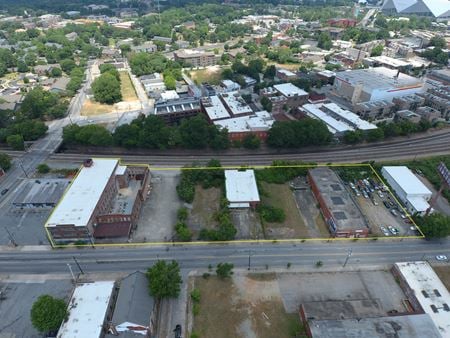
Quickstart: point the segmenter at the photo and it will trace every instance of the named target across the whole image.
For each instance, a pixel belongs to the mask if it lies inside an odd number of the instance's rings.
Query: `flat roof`
[[[51,204],[55,205],[60,199],[63,194],[69,183],[69,180],[65,179],[39,179],[37,180],[30,180],[20,187],[20,189],[15,198],[13,204],[18,206],[28,204]]]
[[[229,109],[233,115],[239,115],[252,113],[253,111],[249,105],[248,105],[237,91],[233,91],[235,92],[232,92],[221,94],[221,96],[225,104]]]
[[[284,74],[286,76],[295,76],[297,75],[293,72],[287,69],[281,68],[279,68],[278,67],[277,72]]]
[[[368,58],[384,64],[388,64],[394,67],[406,67],[410,65],[410,63],[399,59],[386,56],[384,55],[380,55],[382,56],[376,56]]]
[[[357,337],[384,338],[388,337],[405,338],[439,338],[441,336],[434,326],[432,321],[427,314],[418,314],[416,315],[394,316],[367,318],[362,318],[339,320],[313,320],[309,321],[309,326],[312,338],[352,338]]]
[[[63,323],[58,332],[57,338],[92,338],[101,337],[111,295],[114,288],[114,281],[97,282],[87,283],[77,285],[68,306],[68,319]]]
[[[371,123],[360,118],[359,116],[348,110],[343,109],[336,104],[334,103],[326,103],[328,104],[323,104],[323,108],[324,107],[340,117],[341,118],[347,123],[354,127],[361,130],[366,130],[377,129],[377,126]]]
[[[225,170],[225,177],[226,195],[227,199],[230,203],[249,202],[259,202],[260,200],[255,177],[254,170],[248,170],[243,171],[235,170]]]
[[[271,128],[275,121],[271,115],[266,111],[256,112],[254,115],[252,115],[232,118],[215,121],[214,124],[223,128],[226,128],[230,132],[242,132],[261,131],[265,131]]]
[[[335,134],[336,133],[343,133],[347,131],[353,131],[354,128],[347,124],[334,118],[320,109],[322,105],[310,104],[306,104],[302,106],[302,107],[309,117],[313,118],[318,119],[324,122],[331,133]]]
[[[118,164],[118,159],[106,159],[94,158],[91,167],[82,167],[66,191],[59,203],[55,208],[47,221],[46,226],[52,227],[59,225],[65,225],[84,226],[88,223],[97,204],[109,180],[114,173]]]
[[[302,89],[299,88],[291,83],[282,83],[284,84],[279,84],[272,86],[283,95],[287,97],[309,95],[307,92]]]
[[[429,315],[440,333],[443,337],[450,337],[450,311],[444,309],[445,304],[448,308],[450,305],[450,293],[427,261],[416,261],[414,262],[403,262],[395,263],[396,267],[401,273],[411,289],[413,290],[414,294],[425,313]]]
[[[432,195],[432,193],[413,173],[408,167],[404,166],[382,166],[382,173],[384,169],[384,171],[388,173],[393,180],[400,186],[407,195]]]
[[[361,211],[358,207],[345,187],[342,181],[339,177],[336,172],[329,168],[324,167],[312,168],[308,171],[327,207],[332,214],[337,231],[368,229],[368,225]]]
[[[399,88],[411,86],[417,86],[422,84],[421,80],[403,73],[384,67],[374,67],[376,68],[361,69],[338,72],[336,74],[336,79],[350,84],[354,86],[358,84],[363,84],[364,87],[370,91],[377,89],[383,90],[381,89]]]
[[[203,106],[210,120],[213,121],[215,120],[229,118],[230,116],[229,112],[226,109],[222,102],[217,95],[216,95],[203,99]]]

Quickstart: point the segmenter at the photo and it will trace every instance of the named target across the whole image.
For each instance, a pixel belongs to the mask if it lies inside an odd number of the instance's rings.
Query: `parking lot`
[[[2,319],[0,327],[0,337],[10,338],[17,337],[38,338],[45,337],[40,333],[32,326],[30,316],[31,307],[38,297],[44,294],[48,294],[54,297],[62,298],[68,301],[73,287],[71,281],[67,279],[61,280],[46,280],[42,279],[42,281],[16,280],[15,281],[7,280],[0,281],[0,318]]]
[[[359,206],[366,218],[370,226],[372,235],[377,236],[391,237],[400,236],[414,236],[418,234],[410,219],[401,206],[396,201],[394,197],[383,184],[374,178],[366,177],[361,177],[360,179],[348,180],[345,182],[347,188]]]

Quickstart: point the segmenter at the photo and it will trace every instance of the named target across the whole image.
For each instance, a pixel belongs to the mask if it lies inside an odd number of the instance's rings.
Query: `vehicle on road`
[[[446,255],[437,255],[436,258],[436,260],[441,261],[447,261],[447,259],[448,259]]]
[[[8,189],[3,189],[0,194],[3,196],[4,195],[10,190]]]

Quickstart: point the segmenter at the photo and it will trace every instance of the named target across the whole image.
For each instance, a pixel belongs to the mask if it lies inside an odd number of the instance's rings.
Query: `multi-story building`
[[[333,89],[336,94],[344,98],[354,104],[362,102],[385,100],[391,102],[393,98],[417,93],[422,90],[423,84],[421,80],[402,73],[398,71],[389,69],[384,67],[376,67],[378,68],[361,69],[336,73],[336,77],[334,82]]]
[[[196,50],[184,49],[185,50],[174,51],[174,57],[175,61],[181,62],[186,65],[190,65],[194,67],[203,67],[215,65],[220,58],[212,52],[200,51]]]
[[[164,119],[167,124],[175,124],[181,121],[182,119],[192,117],[196,115],[201,112],[200,102],[200,98],[190,97],[179,97],[181,98],[170,100],[160,100],[155,103],[154,114]]]
[[[282,84],[274,85],[273,87],[269,87],[261,89],[260,94],[261,96],[266,97],[271,101],[272,105],[272,113],[274,114],[281,113],[290,109],[294,109],[300,106],[308,101],[309,95],[307,92],[301,89],[290,83],[284,83]]]
[[[82,167],[49,217],[45,225],[48,234],[55,243],[67,243],[79,241],[92,242],[96,239],[105,238],[128,238],[137,223],[141,207],[150,192],[150,173],[147,166],[127,166],[120,164],[118,159],[104,159],[96,158],[86,160]]]

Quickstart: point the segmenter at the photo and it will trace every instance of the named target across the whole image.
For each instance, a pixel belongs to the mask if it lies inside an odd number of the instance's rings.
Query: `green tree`
[[[180,274],[180,270],[179,266],[177,262],[173,260],[169,262],[158,260],[152,267],[148,269],[146,274],[149,281],[149,289],[151,295],[157,298],[171,298],[178,297],[181,289],[182,279]]]
[[[332,48],[332,40],[330,34],[326,32],[321,32],[318,38],[318,42],[317,46],[322,49],[329,50]]]
[[[384,49],[384,45],[381,44],[376,46],[372,49],[370,56],[381,56]]]
[[[176,88],[176,80],[173,76],[172,74],[169,74],[164,76],[164,83],[167,89],[170,90],[175,90]]]
[[[112,104],[118,102],[122,100],[121,88],[119,82],[115,76],[108,72],[99,76],[92,84],[92,88],[94,95],[95,100],[101,103]]]
[[[39,332],[46,333],[57,330],[60,326],[67,316],[67,305],[63,299],[55,298],[49,295],[42,295],[34,302],[31,311],[31,320],[32,324]]]
[[[179,129],[181,140],[182,145],[188,148],[205,148],[208,144],[210,131],[209,125],[205,118],[201,114],[196,116],[188,119],[183,120],[180,125]]]
[[[377,129],[372,129],[367,132],[366,139],[369,142],[374,142],[379,141],[384,139],[384,133],[383,129],[379,128],[375,128]]]
[[[25,62],[21,61],[18,61],[17,66],[17,71],[20,73],[25,73],[29,71],[29,69]]]
[[[427,238],[442,238],[446,237],[450,235],[450,217],[439,213],[435,213],[428,216],[420,217],[416,217],[416,223],[419,224],[422,231]]]
[[[217,276],[221,278],[225,278],[230,277],[233,273],[233,271],[234,265],[230,263],[220,263],[217,265],[216,272]]]
[[[108,73],[112,74],[120,83],[120,75],[118,71],[114,65],[107,63],[105,63],[99,66],[100,73],[102,74]]]
[[[276,69],[275,65],[271,65],[267,67],[264,73],[264,78],[271,79],[273,79],[275,77],[276,73]]]
[[[359,130],[354,130],[356,131],[347,131],[344,135],[344,142],[348,144],[354,144],[359,143],[363,141],[364,137],[363,133]]]
[[[253,134],[248,134],[250,135],[245,136],[242,142],[243,147],[247,148],[248,149],[258,149],[260,146],[261,141],[260,140],[257,136]]]
[[[272,103],[269,98],[268,98],[265,96],[263,96],[260,101],[262,106],[267,112],[271,112],[272,110]]]
[[[39,119],[49,115],[50,112],[58,106],[59,100],[58,95],[43,90],[42,87],[38,86],[27,93],[23,101],[20,109],[24,117],[31,119]]]
[[[42,163],[38,165],[37,168],[38,173],[42,174],[46,174],[46,173],[50,172],[50,168],[46,163]]]
[[[60,68],[56,67],[55,67],[53,68],[52,68],[50,72],[50,76],[55,78],[57,77],[61,77],[62,75],[62,70]]]
[[[76,64],[73,60],[69,59],[65,59],[60,61],[60,65],[63,71],[68,74],[76,67]]]
[[[11,157],[8,154],[4,153],[0,153],[0,168],[4,170],[4,171],[8,171],[11,167],[12,163],[11,161]]]
[[[12,149],[17,150],[23,150],[25,149],[24,144],[24,140],[22,136],[23,135],[13,134],[15,135],[11,135],[7,136],[6,141],[9,147],[10,146]]]

